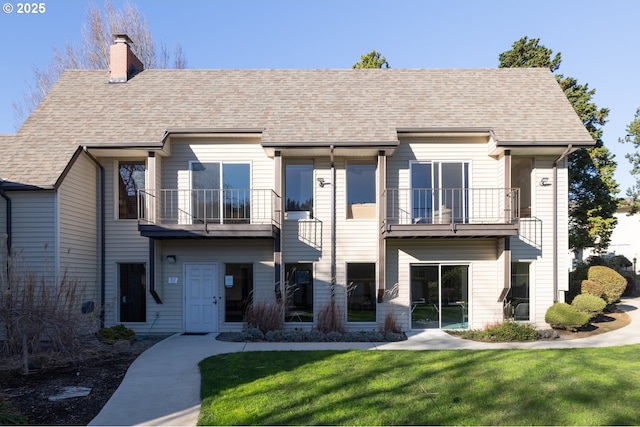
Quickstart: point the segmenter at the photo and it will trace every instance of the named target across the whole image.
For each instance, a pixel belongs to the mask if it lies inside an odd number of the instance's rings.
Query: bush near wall
[[[566,303],[554,303],[547,311],[545,315],[545,322],[549,324],[554,328],[559,329],[564,329],[574,331],[588,323],[590,319],[589,315]]]
[[[589,315],[590,319],[594,317],[603,312],[603,311],[607,305],[606,301],[599,297],[588,293],[584,293],[575,297],[571,304],[575,308]]]
[[[604,287],[600,283],[590,280],[583,280],[581,283],[581,294],[588,294],[599,298],[603,295]]]
[[[608,304],[612,304],[619,300],[626,288],[627,284],[627,280],[620,274],[611,268],[604,266],[592,266],[588,272],[588,280],[595,282],[603,286],[603,292],[602,297]]]

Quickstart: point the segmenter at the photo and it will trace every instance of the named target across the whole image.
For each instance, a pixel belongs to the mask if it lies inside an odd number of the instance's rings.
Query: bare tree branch
[[[27,83],[22,101],[12,102],[16,130],[37,106],[66,69],[109,69],[110,49],[115,34],[127,34],[133,42],[132,50],[146,68],[169,68],[170,63],[175,68],[186,68],[186,59],[181,46],[177,43],[173,56],[173,62],[165,43],[161,43],[159,52],[156,52],[156,46],[146,17],[136,6],[129,3],[124,4],[122,9],[115,9],[110,0],[105,0],[103,10],[95,4],[90,4],[87,10],[86,19],[81,29],[81,41],[77,44],[66,43],[63,52],[54,46],[52,59],[49,65],[44,68],[33,67],[33,83]]]

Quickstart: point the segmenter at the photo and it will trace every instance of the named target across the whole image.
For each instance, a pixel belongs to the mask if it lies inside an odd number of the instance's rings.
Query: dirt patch
[[[563,330],[556,330],[557,333],[560,339],[572,339],[588,337],[608,332],[621,328],[630,324],[631,320],[629,315],[622,311],[618,311],[614,312],[601,314],[592,319],[591,323],[579,329],[575,332]]]
[[[100,411],[118,387],[132,362],[145,350],[164,337],[157,337],[139,341],[120,343],[114,346],[101,345],[83,357],[72,361],[59,361],[46,367],[36,367],[26,375],[21,375],[19,369],[0,359],[0,379],[3,387],[0,393],[0,402],[9,403],[12,412],[18,412],[26,417],[29,425],[87,425]],[[50,402],[49,397],[60,393],[66,387],[86,387],[92,389],[88,396]]]

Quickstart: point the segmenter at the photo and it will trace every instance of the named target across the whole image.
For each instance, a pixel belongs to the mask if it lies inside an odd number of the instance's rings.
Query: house
[[[377,329],[391,314],[404,330],[432,328],[478,328],[510,317],[544,327],[544,313],[568,289],[568,191],[566,159],[570,152],[594,143],[548,69],[142,70],[125,37],[117,37],[112,49],[111,71],[67,70],[16,134],[0,136],[0,236],[33,270],[43,274],[73,274],[90,290],[107,326],[122,323],[139,332],[197,332],[242,330],[243,311],[249,302],[286,301],[286,328],[314,328],[321,308],[333,299],[342,309],[348,330]]]
[[[636,239],[636,236],[640,235],[640,216],[636,213],[630,214],[632,202],[631,197],[620,200],[617,210],[613,215],[617,222],[610,238],[610,243],[608,249],[608,253],[604,254],[605,259],[619,255],[624,256],[631,262],[638,261],[640,254],[640,245]],[[596,252],[590,248],[582,251],[577,254],[572,254],[574,263],[585,261],[592,256],[597,256]],[[636,270],[636,266],[631,266],[627,269],[631,271]]]

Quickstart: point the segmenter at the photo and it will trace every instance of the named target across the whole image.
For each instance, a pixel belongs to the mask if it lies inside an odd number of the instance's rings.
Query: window
[[[428,162],[426,163],[412,163],[411,168],[412,207],[413,223],[436,223],[467,222],[469,217],[469,162]]]
[[[314,189],[313,180],[313,164],[287,164],[285,168],[285,209],[287,219],[307,219],[312,217],[313,205],[313,193]]]
[[[533,159],[529,158],[521,158],[513,157],[511,165],[512,187],[519,188],[519,201],[520,217],[525,218],[531,218],[531,212],[532,200],[531,193],[531,179],[533,164]]]
[[[506,317],[516,320],[530,320],[530,277],[529,270],[530,264],[526,262],[513,262],[511,265],[511,287],[508,293],[505,301]]]
[[[146,267],[144,263],[123,263],[118,265],[119,273],[119,308],[120,322],[146,322]]]
[[[376,219],[376,214],[375,206],[376,200],[376,164],[359,164],[348,164],[346,169],[347,177],[347,218]]]
[[[250,218],[250,163],[227,163],[213,162],[209,163],[191,162],[191,193],[193,221],[197,223],[213,223],[248,222]]]
[[[312,264],[308,263],[296,263],[294,264],[285,264],[285,292],[286,298],[285,321],[290,322],[313,322],[314,293],[313,286]]]
[[[119,219],[138,219],[139,216],[137,195],[138,191],[145,188],[145,161],[121,161],[118,163],[119,177]]]
[[[225,269],[225,322],[242,322],[244,319],[244,314],[247,307],[251,302],[253,291],[253,264],[226,264]]]
[[[376,322],[376,306],[375,263],[353,263],[347,265],[347,318],[348,322]]]

